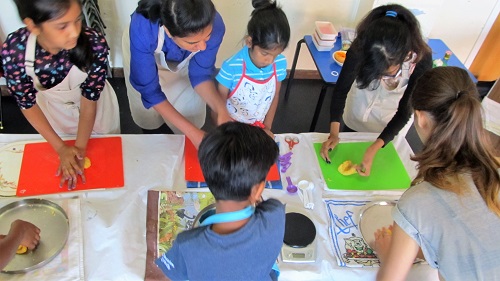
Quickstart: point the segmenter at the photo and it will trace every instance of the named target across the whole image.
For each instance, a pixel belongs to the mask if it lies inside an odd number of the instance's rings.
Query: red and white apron
[[[230,116],[235,120],[239,122],[250,124],[263,128],[265,127],[263,123],[267,113],[275,96],[277,80],[276,69],[275,63],[273,66],[273,73],[267,80],[256,80],[246,75],[246,65],[244,60],[242,75],[237,85],[229,95],[226,103]]]

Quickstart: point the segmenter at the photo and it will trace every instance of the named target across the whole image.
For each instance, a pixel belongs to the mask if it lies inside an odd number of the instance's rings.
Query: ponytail
[[[160,13],[162,2],[161,0],[140,0],[136,9],[136,12],[140,14],[151,21],[152,22],[157,22],[160,18]]]
[[[278,7],[275,0],[252,0],[252,4],[254,9],[251,14],[251,18],[247,26],[247,34],[252,40],[252,46],[258,46],[264,49],[269,50],[278,47],[285,49],[288,45],[290,37],[290,27],[286,15],[280,7]]]
[[[439,67],[428,71],[419,79],[412,94],[411,103],[413,108],[428,113],[432,120],[432,131],[427,140],[422,151],[410,159],[418,162],[418,173],[414,183],[425,180],[440,188],[460,194],[462,184],[459,175],[465,173],[470,173],[476,185],[478,191],[490,209],[500,216],[500,204],[498,195],[500,191],[500,177],[497,171],[500,167],[500,163],[494,158],[487,135],[483,127],[482,109],[477,89],[465,70],[455,67]]]

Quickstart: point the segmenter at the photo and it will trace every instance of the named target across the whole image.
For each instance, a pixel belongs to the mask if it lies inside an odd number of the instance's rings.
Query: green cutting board
[[[345,161],[350,160],[354,163],[361,164],[365,151],[373,142],[354,142],[352,143],[339,143],[330,154],[331,164],[327,164],[325,160],[320,157],[321,143],[314,143],[315,150],[321,170],[328,188],[338,190],[380,190],[405,189],[409,187],[411,181],[403,164],[394,147],[393,143],[391,142],[383,148],[378,151],[373,162],[370,175],[366,178],[357,174],[346,176],[342,175],[338,170],[339,165]]]

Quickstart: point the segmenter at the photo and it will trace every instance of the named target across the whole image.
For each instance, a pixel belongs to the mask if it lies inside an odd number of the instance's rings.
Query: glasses
[[[402,65],[400,65],[399,69],[396,74],[392,75],[384,75],[380,78],[383,80],[386,80],[393,79],[400,76],[402,72]]]

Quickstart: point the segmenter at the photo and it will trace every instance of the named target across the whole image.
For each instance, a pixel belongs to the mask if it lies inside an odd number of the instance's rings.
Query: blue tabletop
[[[311,35],[307,35],[303,37],[310,53],[323,81],[327,83],[336,83],[338,79],[338,75],[342,68],[336,63],[334,61],[332,57],[333,52],[341,49],[341,39],[339,35],[337,38],[334,47],[329,51],[318,51],[315,46]],[[440,39],[429,39],[428,44],[432,50],[432,55],[433,59],[443,58],[446,51],[451,49]],[[448,66],[456,66],[467,70],[472,80],[477,84],[477,79],[472,74],[460,61],[453,53],[448,62]]]
[[[452,51],[442,40],[438,39],[429,39],[427,43],[431,47],[432,51],[432,59],[442,59],[444,56],[445,52],[449,50]],[[447,64],[449,66],[454,66],[462,68],[468,71],[469,75],[475,84],[476,82],[477,84],[477,80],[474,76],[463,64],[455,55],[453,52]]]
[[[337,36],[335,44],[331,51],[318,51],[315,46],[311,35],[307,35],[303,37],[310,53],[323,81],[327,83],[336,83],[338,79],[338,75],[341,70],[341,66],[336,63],[335,62],[332,57],[333,52],[341,49],[341,41],[340,36]]]

